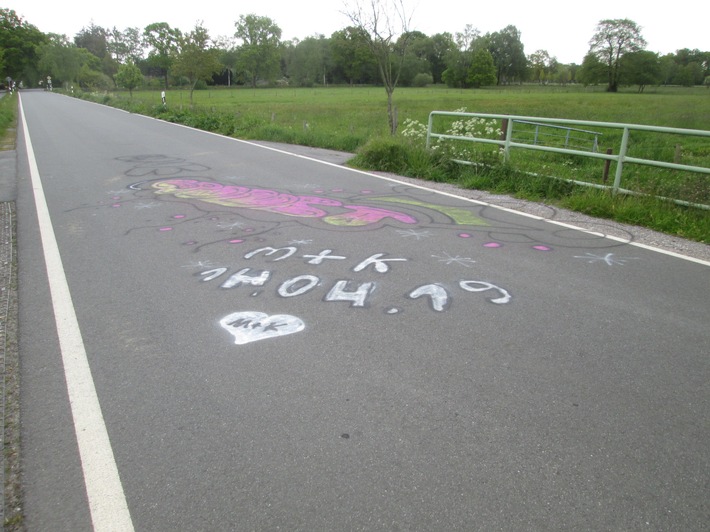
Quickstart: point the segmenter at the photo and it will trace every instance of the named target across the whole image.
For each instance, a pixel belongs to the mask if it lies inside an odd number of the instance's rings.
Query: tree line
[[[86,90],[106,90],[122,87],[132,90],[147,83],[157,87],[183,86],[193,90],[205,85],[290,86],[305,87],[334,84],[367,85],[387,83],[383,70],[388,68],[398,86],[425,86],[431,84],[445,84],[450,87],[467,88],[528,82],[544,84],[555,83],[605,84],[608,91],[617,91],[620,86],[677,85],[690,86],[710,83],[710,51],[683,49],[663,56],[645,49],[646,44],[637,25],[629,19],[601,20],[591,38],[589,51],[580,64],[562,64],[544,49],[526,55],[520,31],[512,24],[496,32],[483,34],[469,24],[459,33],[441,33],[429,36],[403,25],[398,35],[390,33],[379,49],[373,46],[373,33],[364,21],[351,17],[353,24],[326,37],[322,35],[284,41],[281,30],[273,19],[253,14],[241,15],[235,23],[234,36],[214,39],[200,23],[186,33],[162,21],[142,28],[110,29],[91,24],[79,31],[71,41],[66,35],[45,34],[9,9],[0,9],[0,80],[20,80],[25,87],[40,87],[50,75],[55,86],[76,87]],[[386,56],[377,57],[384,46]]]

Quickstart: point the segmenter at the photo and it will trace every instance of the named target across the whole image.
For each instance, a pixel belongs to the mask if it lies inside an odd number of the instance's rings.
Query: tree
[[[624,57],[624,74],[621,82],[628,84],[633,84],[638,85],[638,92],[642,93],[647,85],[656,85],[660,83],[662,78],[661,63],[658,54],[648,51],[642,50],[635,52],[627,53]]]
[[[493,58],[497,72],[497,82],[499,85],[509,83],[515,80],[523,82],[525,76],[527,65],[527,59],[524,52],[524,47],[521,41],[521,33],[515,26],[510,25],[498,32],[495,32],[488,37],[488,48]]]
[[[368,36],[364,30],[353,26],[349,26],[342,30],[333,33],[330,40],[332,58],[336,72],[344,78],[349,84],[374,82],[377,78],[377,64],[368,44]]]
[[[132,90],[141,85],[143,81],[143,76],[139,68],[134,64],[129,62],[120,66],[115,77],[116,84],[129,90],[130,97],[132,98]]]
[[[482,86],[489,86],[497,83],[496,69],[492,55],[486,48],[482,48],[474,52],[467,80],[473,87],[478,88]]]
[[[326,84],[331,62],[330,55],[329,42],[323,35],[308,37],[296,44],[293,48],[288,66],[286,72],[291,81],[300,86],[312,86],[319,83]]]
[[[91,70],[101,74],[101,60],[86,49],[77,47],[74,43],[69,42],[65,36],[54,35],[50,34],[48,42],[39,46],[38,51],[39,58],[38,65],[41,70],[52,77],[54,82],[61,82],[68,86],[70,83],[78,82],[83,71],[85,77]]]
[[[7,76],[18,81],[24,79],[27,84],[35,84],[41,77],[38,71],[38,63],[39,59],[37,48],[48,41],[47,36],[42,33],[34,26],[28,23],[13,10],[0,8],[0,52],[2,59],[0,66],[0,79],[4,81]]]
[[[171,28],[169,24],[162,22],[151,24],[145,27],[144,32],[145,42],[152,48],[149,53],[148,60],[149,66],[158,70],[164,77],[164,85],[167,90],[168,86],[168,75],[176,55],[178,42],[181,37],[180,30]]]
[[[222,66],[219,60],[219,50],[211,46],[211,40],[207,30],[198,22],[192,31],[182,36],[179,41],[179,51],[173,66],[173,74],[185,76],[190,82],[190,102],[192,103],[194,89],[198,81],[208,81],[215,74],[222,70]]]
[[[387,96],[387,109],[390,134],[395,135],[397,128],[397,123],[393,101],[393,94],[398,83],[403,63],[409,43],[409,28],[411,16],[407,12],[404,5],[404,0],[355,0],[350,4],[346,4],[346,14],[355,27],[363,31],[367,38],[367,43],[376,60],[380,74]]]
[[[123,64],[132,63],[136,64],[144,58],[145,42],[141,30],[136,27],[131,27],[127,28],[123,31],[119,31],[115,26],[107,36],[107,44],[108,52],[119,62]]]
[[[557,62],[555,58],[550,56],[546,50],[538,50],[528,57],[528,63],[532,81],[543,84],[549,81],[557,66]]]
[[[588,53],[584,58],[584,59],[577,75],[577,81],[586,85],[595,85],[599,83],[603,83],[607,78],[607,66],[602,63],[594,53]]]
[[[239,53],[237,66],[250,81],[252,87],[256,87],[257,80],[275,78],[280,70],[280,55],[279,50],[282,31],[276,23],[270,18],[250,14],[248,15],[240,15],[240,20],[234,23],[236,28],[235,37],[242,42],[238,49]]]
[[[428,58],[431,68],[432,75],[434,83],[442,83],[442,75],[446,68],[446,57],[456,46],[451,33],[440,33],[431,37],[432,46],[429,53]]]
[[[433,43],[431,39],[421,32],[415,31],[400,37],[400,39],[407,39],[409,43],[401,66],[400,81],[403,86],[412,86],[415,79],[422,79],[419,74],[426,74],[426,79],[433,81],[433,77],[431,71],[431,65],[428,59]]]
[[[622,65],[622,58],[624,54],[641,50],[646,46],[646,41],[641,35],[640,27],[634,22],[628,19],[606,19],[599,22],[595,33],[589,43],[590,47],[589,53],[594,54],[601,63],[605,65],[607,72],[608,85],[607,92],[617,92],[623,70]]]
[[[231,86],[234,78],[235,70],[238,58],[238,51],[233,38],[225,37],[219,37],[215,43],[215,47],[219,50],[218,57],[219,61],[227,75],[227,85]]]
[[[79,48],[84,48],[101,60],[103,60],[108,54],[108,41],[107,37],[108,33],[104,28],[94,25],[93,21],[88,28],[83,28],[75,35],[74,40],[75,45]]]

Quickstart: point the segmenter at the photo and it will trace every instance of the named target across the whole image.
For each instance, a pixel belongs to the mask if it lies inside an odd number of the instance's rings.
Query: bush
[[[433,84],[433,76],[428,73],[418,73],[414,78],[412,82],[412,86],[417,87],[425,87],[429,85]]]

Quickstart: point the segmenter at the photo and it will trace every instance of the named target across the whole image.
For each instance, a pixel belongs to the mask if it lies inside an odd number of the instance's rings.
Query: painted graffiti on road
[[[347,302],[351,308],[369,308],[370,298],[378,288],[380,282],[370,279],[364,281],[354,279],[350,276],[346,278],[334,277],[328,280],[320,274],[308,273],[287,278],[275,283],[275,294],[283,298],[291,298],[305,295],[320,287],[325,287],[325,293],[321,299],[325,302]],[[271,283],[274,277],[274,271],[270,269],[259,269],[249,266],[232,268],[221,266],[201,271],[196,276],[203,282],[219,281],[219,288],[226,290],[240,288],[247,290],[253,298],[262,293],[260,289]],[[259,256],[266,262],[279,262],[290,258],[314,266],[320,265],[327,259],[348,262],[348,257],[341,255],[333,255],[332,249],[325,249],[316,254],[301,254],[295,245],[281,248],[265,247],[250,251],[243,255],[244,261]],[[429,308],[436,312],[444,312],[450,308],[454,295],[446,283],[438,282],[430,282],[415,286],[406,292],[405,297],[411,300],[426,299],[429,303]],[[403,257],[391,257],[384,253],[375,253],[367,257],[349,262],[351,273],[369,272],[373,274],[387,274],[392,270],[394,265],[404,266],[412,261]],[[490,282],[474,279],[462,279],[454,283],[460,293],[486,293],[488,302],[498,305],[510,303],[513,297],[508,290]],[[397,314],[401,310],[397,307],[389,307],[384,311],[388,314]]]
[[[185,266],[195,270],[199,282],[248,297],[250,304],[219,319],[219,325],[230,334],[236,346],[298,333],[307,329],[304,319],[290,314],[270,314],[254,308],[253,301],[264,293],[286,301],[317,297],[324,303],[340,303],[351,309],[371,309],[376,306],[389,317],[411,309],[424,308],[438,315],[450,311],[455,300],[489,303],[493,308],[513,302],[511,291],[477,273],[463,276],[465,270],[475,271],[480,254],[469,253],[476,247],[486,253],[497,253],[509,246],[523,246],[535,253],[548,253],[560,248],[579,248],[593,250],[574,258],[611,265],[622,264],[631,259],[618,259],[612,254],[595,254],[595,248],[608,248],[610,242],[598,235],[586,235],[565,227],[552,232],[543,224],[521,224],[489,205],[472,203],[467,209],[439,203],[442,196],[396,182],[386,183],[390,191],[361,190],[351,191],[312,184],[300,185],[305,192],[255,185],[240,177],[208,178],[210,167],[177,157],[161,155],[139,155],[118,158],[130,166],[125,176],[142,179],[124,189],[110,192],[112,201],[98,204],[111,209],[131,208],[145,213],[125,234],[151,230],[167,235],[188,234],[176,242],[203,258]],[[315,251],[303,249],[317,240],[309,237],[336,232],[361,232],[387,229],[402,239],[418,242],[451,235],[467,253],[462,255],[445,251],[429,255],[432,262],[460,272],[452,278],[432,273],[432,281],[412,273],[413,259],[377,250],[352,258],[325,243]],[[393,272],[402,272],[413,283],[393,301],[385,280]],[[301,228],[309,230],[308,234],[283,243],[281,234]],[[308,269],[297,273],[278,265],[299,260]],[[207,260],[201,252],[214,248],[219,261]],[[234,260],[233,250],[251,245],[239,251],[240,258]],[[223,245],[234,246],[224,258]]]
[[[144,179],[122,190],[111,190],[111,202],[99,202],[99,206],[151,211],[169,203],[183,204],[185,211],[169,215],[163,224],[137,226],[131,231],[151,229],[167,233],[185,225],[208,222],[214,225],[217,239],[208,241],[187,240],[183,243],[197,252],[208,246],[239,243],[256,238],[297,223],[314,229],[358,231],[392,228],[402,238],[417,241],[436,237],[440,230],[455,231],[458,237],[470,240],[485,250],[496,251],[511,245],[523,245],[534,251],[546,252],[561,248],[606,248],[624,243],[610,241],[597,234],[583,234],[571,228],[562,228],[551,232],[549,226],[514,223],[499,210],[486,204],[472,204],[472,208],[460,208],[420,199],[424,191],[399,183],[390,183],[391,195],[364,189],[352,193],[340,188],[328,188],[313,184],[300,185],[309,193],[243,184],[241,177],[226,177],[217,182],[204,176],[211,171],[209,167],[177,157],[162,155],[137,155],[117,158],[130,166],[124,175]]]
[[[305,324],[300,318],[290,315],[269,315],[261,312],[247,311],[231,313],[220,320],[220,326],[229,332],[232,336],[236,345],[241,345],[260,340],[293,334],[304,330]]]

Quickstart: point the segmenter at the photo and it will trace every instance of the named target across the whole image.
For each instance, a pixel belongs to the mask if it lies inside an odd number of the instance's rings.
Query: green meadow
[[[710,211],[643,196],[613,195],[607,191],[571,185],[566,179],[607,185],[614,175],[614,162],[608,172],[612,176],[605,178],[603,160],[520,150],[516,150],[508,165],[503,163],[496,148],[446,143],[434,150],[426,150],[421,136],[406,134],[426,125],[430,111],[460,111],[648,125],[710,131],[710,90],[703,87],[648,87],[642,94],[631,88],[610,94],[601,87],[521,85],[472,90],[441,87],[399,88],[393,93],[399,134],[389,135],[385,91],[381,87],[251,88],[209,88],[192,92],[176,89],[167,91],[167,106],[161,105],[160,90],[121,92],[80,96],[161,119],[240,138],[290,143],[357,153],[351,164],[367,169],[388,171],[412,177],[452,182],[460,186],[493,191],[546,202],[627,223],[631,223],[704,242],[710,242]],[[678,199],[693,204],[710,204],[710,179],[708,175],[634,165],[625,166],[622,187],[644,195]],[[710,140],[706,137],[684,137],[633,132],[629,155],[710,168]],[[599,150],[618,149],[620,133],[606,132],[599,139]],[[462,149],[473,166],[451,163]]]
[[[703,88],[648,88],[640,95],[634,90],[614,94],[605,92],[603,87],[555,87],[523,85],[488,89],[398,88],[393,95],[400,125],[408,118],[426,123],[429,112],[433,110],[451,111],[464,108],[471,112],[504,114],[640,124],[710,130],[710,90]],[[387,134],[386,96],[383,87],[337,87],[333,88],[224,88],[193,91],[192,103],[188,90],[167,90],[168,111],[178,112],[187,110],[225,113],[241,119],[237,126],[246,135],[256,130],[283,130],[281,134],[314,139],[322,136],[329,147],[354,151],[374,137]],[[132,101],[149,107],[160,107],[160,91],[134,91]],[[128,93],[113,93],[118,99],[129,100]]]

